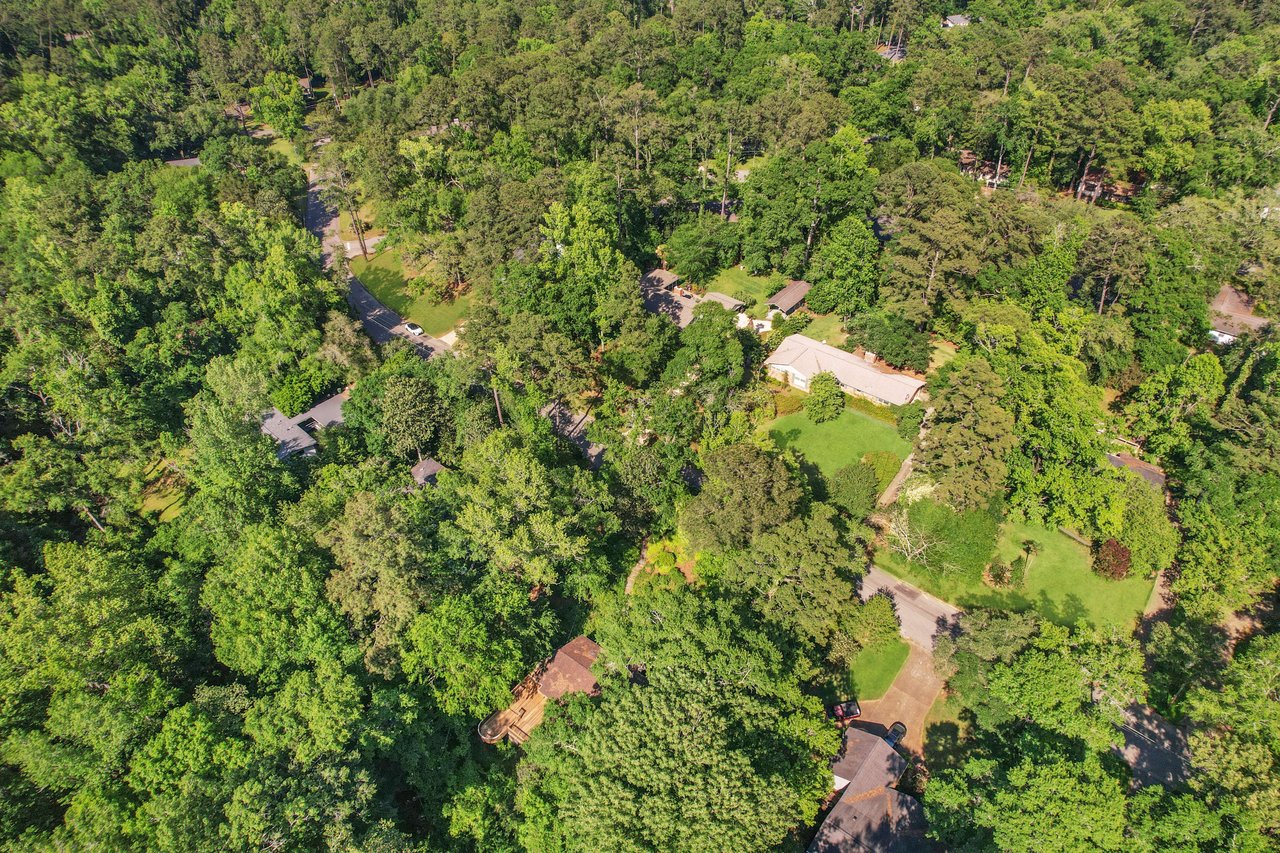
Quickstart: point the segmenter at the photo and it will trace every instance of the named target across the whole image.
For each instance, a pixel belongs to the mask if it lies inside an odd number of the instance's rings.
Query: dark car
[[[838,722],[846,722],[861,716],[861,709],[856,699],[851,699],[832,706],[830,713],[830,718]]]
[[[907,727],[901,722],[895,722],[890,728],[884,739],[892,747],[896,747],[907,733]]]

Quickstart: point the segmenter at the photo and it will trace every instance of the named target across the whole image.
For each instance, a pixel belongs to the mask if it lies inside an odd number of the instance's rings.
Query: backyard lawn
[[[752,276],[742,268],[737,266],[724,269],[710,282],[706,284],[706,290],[724,293],[743,301],[749,307],[764,300],[771,294],[772,284],[771,278],[766,276]]]
[[[811,322],[802,333],[807,336],[834,346],[840,346],[848,336],[844,331],[841,318],[835,314],[815,315]]]
[[[892,684],[908,656],[910,650],[908,644],[900,638],[895,638],[892,642],[870,649],[864,649],[857,654],[850,666],[846,678],[846,687],[851,695],[860,701],[872,701],[882,698]]]
[[[812,423],[803,411],[777,418],[767,429],[779,446],[798,450],[825,475],[830,476],[843,467],[860,461],[866,453],[881,451],[891,452],[901,461],[911,451],[911,445],[899,436],[894,426],[850,408],[846,408],[837,419],[819,424]]]
[[[474,298],[469,292],[449,302],[437,303],[432,297],[415,294],[411,285],[405,278],[404,265],[395,251],[387,251],[374,255],[368,262],[359,256],[350,260],[351,270],[378,300],[405,318],[421,325],[428,334],[439,337],[454,329],[465,317]]]
[[[979,578],[939,576],[909,564],[886,548],[878,550],[875,561],[881,568],[945,600],[962,607],[995,607],[1013,610],[1035,609],[1050,621],[1063,625],[1073,625],[1082,618],[1092,624],[1127,626],[1143,611],[1153,584],[1151,579],[1135,577],[1113,582],[1093,574],[1088,548],[1058,531],[1021,523],[1006,523],[996,548],[1002,560],[1010,561],[1022,553],[1022,542],[1036,540],[1041,550],[1033,557],[1023,589],[1002,591],[990,588]]]

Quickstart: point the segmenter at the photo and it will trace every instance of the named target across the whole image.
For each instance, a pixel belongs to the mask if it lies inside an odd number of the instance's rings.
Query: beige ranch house
[[[842,389],[848,394],[862,397],[883,405],[905,405],[917,399],[926,383],[920,379],[879,366],[864,358],[797,333],[787,337],[775,352],[766,360],[765,365],[770,376],[806,391],[814,377],[824,372],[833,374]]]

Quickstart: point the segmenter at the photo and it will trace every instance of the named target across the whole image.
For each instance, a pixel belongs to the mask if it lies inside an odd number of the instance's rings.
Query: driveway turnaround
[[[407,340],[424,359],[449,350],[449,345],[440,339],[427,335],[414,336],[408,330],[402,317],[379,301],[354,274],[348,273],[348,302],[359,318],[365,331],[376,343],[384,344],[398,337]],[[321,241],[323,266],[327,269],[334,265],[337,247],[343,245],[338,232],[339,219],[335,211],[324,203],[321,194],[322,188],[318,174],[312,166],[307,168],[308,179],[306,217],[306,229]]]

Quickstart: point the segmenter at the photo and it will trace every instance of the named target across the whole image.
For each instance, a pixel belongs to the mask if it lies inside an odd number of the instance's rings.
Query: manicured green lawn
[[[770,277],[764,276],[752,276],[742,268],[734,266],[720,271],[712,281],[706,284],[706,290],[724,293],[743,301],[749,307],[758,302],[762,302],[771,294],[772,284]]]
[[[891,642],[876,648],[860,650],[851,664],[847,676],[846,685],[851,695],[861,701],[870,701],[882,698],[892,684],[909,654],[909,646],[900,637]]]
[[[1033,558],[1022,590],[994,590],[977,578],[939,576],[908,564],[887,549],[878,550],[875,560],[880,567],[959,607],[992,607],[1019,611],[1035,609],[1050,621],[1064,625],[1073,625],[1082,618],[1091,624],[1128,626],[1143,611],[1153,583],[1151,579],[1135,577],[1113,582],[1092,573],[1089,549],[1058,531],[1021,523],[1007,523],[996,546],[1001,559],[1010,561],[1022,553],[1022,543],[1030,539],[1039,543],[1040,551]]]
[[[777,418],[768,428],[779,447],[797,449],[825,475],[832,475],[840,468],[860,461],[866,453],[880,451],[891,452],[901,461],[911,450],[910,444],[900,438],[893,426],[856,410],[846,408],[837,419],[820,424],[813,424],[803,411]]]
[[[960,703],[957,698],[944,694],[936,699],[925,720],[924,743],[924,756],[927,765],[932,772],[959,767],[967,751],[968,725],[964,717]]]
[[[466,317],[473,299],[469,292],[449,302],[437,303],[430,297],[414,294],[412,284],[406,280],[403,265],[396,251],[388,251],[377,254],[367,261],[357,256],[350,261],[351,270],[377,299],[402,316],[421,325],[428,334],[438,337],[452,330]]]
[[[813,320],[801,334],[837,347],[841,345],[847,337],[840,316],[833,314],[813,315]]]

